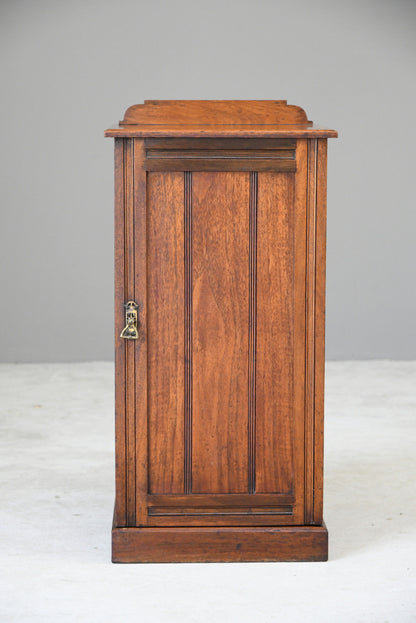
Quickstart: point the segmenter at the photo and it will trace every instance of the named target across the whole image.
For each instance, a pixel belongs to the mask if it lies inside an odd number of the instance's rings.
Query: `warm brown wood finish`
[[[125,407],[126,385],[125,344],[119,337],[124,325],[124,310],[123,306],[126,299],[125,288],[125,267],[126,263],[125,252],[125,207],[124,180],[124,154],[126,140],[116,138],[115,143],[115,266],[114,302],[115,320],[115,368],[116,372],[115,387],[115,404],[116,468],[115,521],[117,526],[127,526],[126,495],[127,485],[126,462],[126,411]]]
[[[272,101],[268,100],[259,101],[245,100],[211,100],[207,101],[199,100],[180,101],[176,100],[146,100],[144,104],[131,106],[126,111],[121,125],[142,124],[178,124],[185,125],[205,123],[212,124],[300,124],[311,125],[304,110],[298,106],[288,105],[285,100]]]
[[[236,139],[229,141],[210,139],[203,141],[196,139],[190,139],[185,143],[174,140],[178,147],[157,139],[146,139],[146,171],[153,171],[265,171],[296,171],[296,143],[292,141],[278,141],[271,139],[263,141],[258,148],[241,139]]]
[[[139,339],[133,343],[135,351],[133,362],[135,369],[132,378],[133,383],[129,384],[129,376],[126,372],[126,395],[129,401],[134,405],[135,413],[131,413],[132,429],[134,437],[130,445],[132,453],[134,448],[136,453],[135,460],[130,455],[130,450],[128,456],[135,467],[135,474],[132,468],[132,477],[135,477],[135,525],[146,525],[147,517],[147,509],[144,502],[147,491],[148,458],[147,429],[147,336],[147,284],[146,269],[147,265],[146,174],[144,170],[144,143],[142,139],[133,139],[132,144],[133,166],[131,170],[126,162],[125,173],[126,186],[133,179],[133,195],[131,202],[133,208],[132,223],[125,228],[125,238],[129,251],[132,247],[132,256],[127,255],[128,261],[134,262],[134,268],[130,276],[130,263],[125,269],[125,277],[129,275],[134,287],[133,297],[139,307]],[[134,233],[131,239],[130,235],[130,227]],[[131,363],[127,360],[126,365],[126,370]],[[127,350],[133,347],[126,345]],[[134,392],[134,399],[130,398]],[[133,170],[135,175],[130,175]],[[126,300],[131,300],[129,295]],[[129,521],[129,526],[134,524]]]
[[[170,137],[177,139],[184,137],[195,138],[256,138],[278,139],[323,138],[337,138],[337,132],[327,128],[312,127],[306,124],[293,125],[267,124],[201,124],[192,125],[170,124],[148,124],[126,125],[106,130],[105,136],[114,138],[143,137],[165,138]]]
[[[257,260],[257,322],[256,403],[256,489],[259,493],[292,492],[294,470],[292,429],[293,425],[294,351],[294,268],[296,261],[294,249],[294,174],[270,173],[258,175],[258,237]]]
[[[196,493],[244,493],[247,489],[247,463],[248,345],[248,274],[249,216],[248,212],[249,186],[249,173],[218,172],[213,174],[197,173],[192,176],[193,214],[193,263],[192,278],[193,300],[192,310],[193,320],[192,350],[193,400],[192,491]]]
[[[115,140],[115,207],[116,495],[113,535],[113,560],[119,562],[294,560],[325,560],[327,556],[327,532],[322,520],[326,177],[327,137],[336,136],[336,131],[315,129],[301,108],[287,105],[285,101],[150,101],[128,109],[119,129],[105,132]],[[125,305],[130,300],[138,305],[138,340],[125,340],[119,336],[125,324]]]
[[[169,151],[183,150],[187,152],[201,150],[208,155],[210,150],[232,150],[236,152],[249,149],[253,154],[254,150],[261,150],[266,151],[274,150],[278,152],[287,151],[292,151],[296,149],[296,140],[292,139],[276,139],[270,138],[257,140],[253,138],[248,139],[244,138],[201,138],[145,138],[145,147],[147,152],[152,151],[163,150]]]
[[[152,174],[148,176],[147,208],[148,212],[148,279],[147,283],[148,295],[148,399],[149,493],[183,493],[184,481],[183,461],[184,451],[183,441],[184,429],[183,413],[184,407],[184,298],[183,294],[184,274],[184,222],[183,205],[184,185],[183,174],[177,173]]]
[[[113,562],[127,563],[142,562],[154,563],[169,562],[262,562],[283,561],[291,562],[308,561],[326,561],[328,556],[328,535],[325,525],[320,526],[264,527],[247,527],[227,528],[207,527],[197,528],[193,527],[130,529],[113,527]]]
[[[180,137],[193,138],[201,137],[218,138],[225,137],[242,139],[247,138],[276,138],[283,139],[306,138],[323,138],[336,137],[338,133],[334,130],[315,126],[307,118],[306,113],[298,106],[287,105],[286,100],[268,101],[197,101],[148,100],[142,105],[136,105],[129,108],[118,128],[107,129],[105,135],[111,137],[156,137],[162,139],[169,137],[182,138]]]
[[[314,347],[315,353],[314,406],[314,425],[313,429],[314,439],[313,444],[314,448],[313,517],[312,523],[319,525],[323,522],[323,460],[324,448],[323,444],[324,426],[324,367],[323,363],[325,359],[325,293],[326,261],[326,205],[327,183],[327,140],[319,140],[317,144],[316,179],[316,226],[315,238],[316,242],[315,255],[315,322]]]

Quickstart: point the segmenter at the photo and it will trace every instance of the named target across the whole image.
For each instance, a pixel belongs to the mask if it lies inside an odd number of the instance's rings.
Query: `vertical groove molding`
[[[135,366],[133,391],[136,397],[134,417],[135,425],[135,449],[136,453],[135,468],[135,526],[147,526],[148,460],[148,448],[147,441],[148,437],[147,388],[147,247],[146,187],[147,177],[144,164],[145,160],[144,139],[134,138],[133,163],[131,174],[134,193],[134,216],[133,220],[134,234],[133,238],[134,248],[133,255],[134,293],[133,298],[138,305],[139,339],[131,341],[135,354],[134,362]]]
[[[257,221],[258,199],[258,172],[250,172],[249,209],[249,343],[248,366],[248,378],[249,382],[248,393],[248,490],[250,494],[254,494],[256,490],[256,343],[257,321]]]
[[[125,277],[125,175],[124,171],[125,163],[125,139],[117,138],[115,142],[115,219],[114,223],[115,237],[114,278],[114,318],[115,366],[117,372],[115,382],[115,439],[116,477],[115,524],[119,527],[126,527],[127,488],[126,483],[126,413],[125,352],[124,341],[120,339],[120,333],[124,325]]]
[[[192,173],[186,170],[184,173],[184,308],[184,367],[185,371],[184,386],[185,399],[184,402],[184,493],[189,495],[192,491]]]
[[[315,464],[314,457],[315,435],[315,309],[316,300],[315,295],[316,271],[316,229],[317,207],[316,197],[317,187],[316,179],[317,167],[317,139],[309,139],[308,144],[307,192],[307,204],[306,277],[306,359],[305,382],[305,524],[312,524],[314,519],[314,478]]]
[[[316,204],[316,259],[315,282],[315,340],[314,344],[315,356],[315,385],[314,408],[314,423],[315,427],[314,438],[314,506],[313,524],[322,526],[323,518],[323,476],[324,454],[324,387],[325,365],[325,292],[326,270],[326,216],[327,208],[326,204],[327,182],[327,139],[318,139],[317,144]]]
[[[125,395],[125,424],[126,446],[126,517],[128,526],[134,526],[136,521],[136,452],[135,441],[136,437],[135,416],[135,353],[134,342],[126,340],[124,345],[125,351],[125,380],[126,384]],[[135,253],[134,242],[134,181],[133,177],[134,155],[134,139],[127,139],[124,143],[124,204],[125,208],[124,231],[124,255],[125,259],[124,276],[124,283],[125,301],[135,299],[135,267],[134,257]]]

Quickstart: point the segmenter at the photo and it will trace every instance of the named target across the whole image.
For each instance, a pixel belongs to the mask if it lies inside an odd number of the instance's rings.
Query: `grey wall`
[[[329,144],[327,330],[327,357],[332,358],[416,358],[415,309],[415,252],[416,213],[414,196],[416,3],[411,1],[257,0],[204,0],[32,1],[3,0],[0,7],[1,117],[1,290],[0,361],[73,361],[112,359],[112,290],[113,164],[112,139],[103,139],[103,130],[118,120],[127,106],[148,99],[284,99],[304,107],[312,120],[337,128],[341,137]]]

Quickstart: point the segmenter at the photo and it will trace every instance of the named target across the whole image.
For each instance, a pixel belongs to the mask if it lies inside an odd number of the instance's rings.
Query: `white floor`
[[[330,560],[326,563],[115,565],[110,564],[110,530],[113,502],[113,369],[111,363],[28,365],[0,365],[0,463],[1,469],[0,498],[0,621],[115,623],[130,621],[143,623],[232,622],[375,623],[416,622],[416,362],[380,362],[331,362],[327,364],[325,517],[330,534]]]

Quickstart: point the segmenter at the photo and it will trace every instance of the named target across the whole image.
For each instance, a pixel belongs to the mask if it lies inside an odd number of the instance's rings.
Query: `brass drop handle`
[[[133,301],[129,301],[124,304],[125,310],[125,326],[120,335],[121,338],[132,340],[138,339],[139,335],[138,326],[138,305]]]

